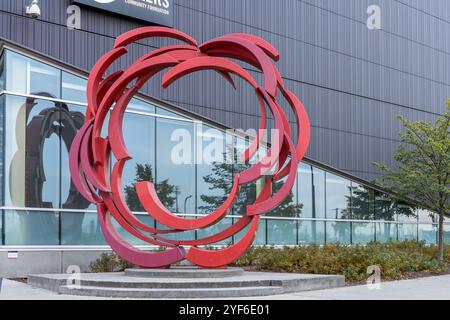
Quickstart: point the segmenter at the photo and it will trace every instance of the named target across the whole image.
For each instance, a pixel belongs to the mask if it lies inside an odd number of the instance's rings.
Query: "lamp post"
[[[186,197],[184,201],[184,213],[187,213],[186,209],[187,205],[187,203],[188,199],[192,198],[192,195],[190,195]]]

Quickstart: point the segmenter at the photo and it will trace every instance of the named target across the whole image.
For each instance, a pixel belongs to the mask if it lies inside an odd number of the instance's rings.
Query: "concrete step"
[[[126,269],[124,273],[126,276],[135,277],[158,278],[168,278],[166,277],[175,278],[223,278],[236,276],[240,276],[244,274],[244,270],[240,268],[214,269],[204,269],[195,267],[183,266],[178,266],[165,269]]]
[[[60,294],[103,297],[126,298],[133,298],[140,299],[151,298],[155,299],[160,298],[185,299],[196,298],[218,298],[241,297],[263,296],[280,294],[283,293],[283,288],[270,286],[266,287],[223,288],[195,288],[178,290],[170,289],[149,289],[111,288],[88,286],[82,286],[77,288],[62,286],[58,289]]]
[[[239,279],[228,279],[221,281],[217,281],[213,278],[201,281],[188,280],[188,281],[175,278],[173,279],[158,279],[161,281],[155,281],[145,278],[141,278],[139,282],[134,279],[127,281],[126,277],[119,280],[87,279],[80,278],[80,285],[85,286],[89,286],[109,288],[147,288],[151,289],[156,288],[179,289],[190,288],[220,288],[243,287],[259,287],[277,285],[281,285],[281,281],[275,281],[268,279],[253,280]],[[36,276],[29,276],[28,280],[28,284],[37,287],[44,288],[54,291],[59,287],[67,284],[67,279],[49,279],[48,277]]]
[[[166,277],[135,277],[127,275],[123,272],[111,273],[87,273],[78,275],[78,287],[68,286],[67,280],[70,275],[64,274],[30,275],[28,279],[28,285],[61,293],[77,295],[89,295],[105,297],[152,298],[189,298],[240,297],[248,297],[333,288],[345,285],[345,278],[341,276],[256,272],[244,272],[224,277],[192,278],[192,274],[186,274],[186,278],[181,278],[179,270],[171,271],[178,274],[173,278],[171,273],[165,273]],[[217,272],[217,270],[207,270],[207,272]],[[149,273],[154,271],[145,270]],[[117,291],[117,296],[113,293]]]

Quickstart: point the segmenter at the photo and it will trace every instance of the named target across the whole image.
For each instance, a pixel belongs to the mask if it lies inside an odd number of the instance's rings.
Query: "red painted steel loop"
[[[185,259],[201,267],[210,268],[224,267],[240,257],[253,242],[259,225],[261,215],[275,209],[289,195],[295,182],[298,164],[306,153],[310,138],[310,126],[308,116],[300,100],[290,91],[285,88],[280,74],[274,63],[280,59],[279,52],[270,44],[257,36],[239,33],[222,36],[200,45],[193,39],[180,31],[162,27],[145,27],[129,31],[118,37],[112,50],[99,59],[91,71],[87,87],[88,106],[83,127],[78,132],[70,149],[70,170],[74,185],[83,197],[97,206],[100,226],[106,240],[115,252],[124,259],[138,266],[149,268],[165,267]],[[254,140],[241,156],[247,164],[262,146],[268,111],[273,115],[276,131],[269,150],[261,160],[234,176],[232,188],[226,200],[214,211],[196,219],[187,219],[170,212],[159,199],[155,185],[150,181],[136,183],[136,194],[147,213],[165,228],[157,229],[144,223],[133,214],[125,200],[122,188],[122,175],[125,164],[133,155],[128,152],[123,135],[124,114],[132,98],[152,76],[168,68],[162,79],[162,87],[166,88],[190,73],[212,70],[222,76],[235,88],[233,75],[241,78],[253,86],[261,111],[260,127]],[[220,223],[232,209],[242,186],[253,183],[262,178],[266,184],[254,203],[247,203],[247,213],[231,226],[204,238],[183,240],[168,239],[166,235],[207,228]],[[107,70],[121,57],[128,53],[127,47],[137,41],[154,37],[164,37],[183,42],[183,44],[166,46],[147,53],[135,61],[125,70],[118,70],[106,75]],[[113,225],[113,218],[124,230],[140,240],[153,245],[167,247],[167,251],[153,252],[139,250],[124,239]],[[227,239],[246,229],[244,236],[234,244],[222,250],[211,251],[200,247]],[[288,117],[278,101],[282,96],[294,113],[297,133],[295,145]],[[263,82],[259,83],[240,65],[228,58],[252,65],[263,73]],[[100,136],[109,112],[108,138]],[[283,183],[277,192],[272,193],[272,184],[283,179]],[[110,169],[110,159],[113,154],[116,160],[114,166]]]

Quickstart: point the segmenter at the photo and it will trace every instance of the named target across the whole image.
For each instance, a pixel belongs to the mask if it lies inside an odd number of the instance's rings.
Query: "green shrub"
[[[115,272],[124,271],[125,269],[134,267],[133,265],[119,257],[113,252],[108,253],[102,253],[99,258],[91,262],[89,266],[91,271],[95,273],[110,272]]]
[[[436,246],[428,246],[423,243],[412,241],[404,242],[393,242],[382,244],[374,242],[366,245],[344,246],[337,244],[329,244],[322,246],[315,245],[296,247],[286,247],[282,249],[271,247],[252,247],[239,259],[234,264],[238,266],[250,267],[254,270],[264,271],[323,274],[344,274],[349,281],[361,281],[368,278],[367,267],[373,265],[379,266],[384,280],[404,279],[415,272],[423,272],[431,274],[437,274],[447,271],[450,260],[450,246],[446,247],[445,264],[440,264],[435,258]]]

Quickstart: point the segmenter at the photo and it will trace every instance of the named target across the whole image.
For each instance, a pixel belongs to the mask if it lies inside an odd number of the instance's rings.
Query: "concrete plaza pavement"
[[[450,300],[450,275],[445,275],[418,279],[386,282],[382,282],[379,289],[370,289],[365,285],[347,287],[332,289],[313,291],[285,294],[272,296],[252,297],[252,300],[258,299],[263,300],[418,300],[422,299],[431,300]],[[93,300],[103,300],[106,298],[82,297],[66,295],[59,295],[50,291],[34,288],[26,284],[11,280],[3,279],[2,287],[0,293],[0,300]]]

